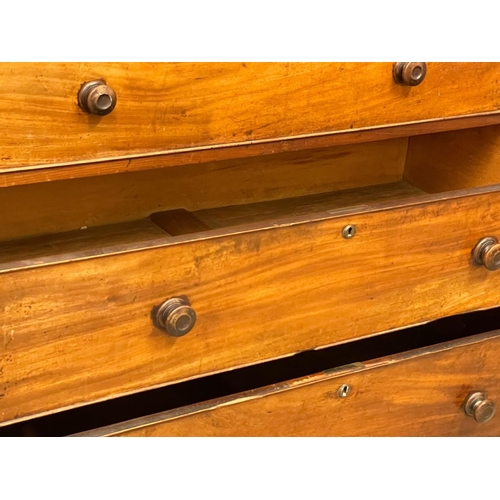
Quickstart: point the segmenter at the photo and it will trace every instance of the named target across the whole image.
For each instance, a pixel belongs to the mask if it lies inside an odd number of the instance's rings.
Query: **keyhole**
[[[347,384],[342,384],[337,391],[337,394],[339,398],[343,398],[347,397],[350,391],[350,386]]]
[[[342,235],[345,239],[349,239],[353,237],[356,233],[356,226],[354,225],[346,225],[342,230]]]

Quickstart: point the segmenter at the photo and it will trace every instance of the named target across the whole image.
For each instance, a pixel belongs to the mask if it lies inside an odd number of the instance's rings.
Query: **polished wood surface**
[[[398,200],[402,202],[406,199],[426,195],[423,191],[404,182],[398,182],[389,184],[377,185],[339,191],[273,201],[223,207],[195,211],[192,215],[205,225],[212,229],[230,227],[258,222],[279,223],[280,219],[302,216],[310,216],[323,212],[335,212],[341,209],[352,209],[352,207],[365,207]],[[198,227],[186,227],[186,233],[193,232]],[[166,231],[170,232],[168,224],[161,225]],[[164,214],[165,219],[169,211]]]
[[[202,232],[210,230],[211,228],[200,220],[199,218],[192,213],[183,209],[175,210],[151,214],[150,219],[152,221],[172,236]]]
[[[430,195],[402,181],[396,183],[384,184],[280,200],[225,207],[192,212],[181,209],[154,213],[147,219],[88,228],[84,227],[79,230],[24,238],[0,242],[0,274],[14,271],[126,253],[223,237],[241,235],[261,230],[315,222],[346,214],[355,214],[440,200],[444,197],[461,197],[464,193],[460,191],[447,195]],[[477,193],[488,191],[480,188]]]
[[[101,226],[93,228],[83,228],[79,230],[51,235],[46,235],[5,242],[0,242],[0,273],[6,271],[61,262],[61,260],[78,260],[113,253],[115,248],[128,248],[155,245],[157,241],[165,238],[168,234],[156,224],[149,220],[139,220],[118,224]]]
[[[227,145],[234,145],[324,134],[483,113],[497,113],[499,89],[499,63],[429,63],[425,81],[416,88],[394,84],[392,73],[393,63],[382,63],[22,63],[1,63],[0,68],[0,126],[4,132],[0,141],[0,170],[7,172],[34,166],[51,166],[74,162],[86,162]],[[103,78],[117,92],[117,106],[110,115],[102,117],[86,114],[77,106],[77,94],[83,82]]]
[[[78,230],[83,226],[92,227],[142,219],[155,212],[182,208],[193,211],[221,206],[279,199],[348,189],[366,185],[377,185],[399,181],[403,175],[408,139],[402,138],[371,143],[286,153],[181,167],[44,183],[36,185],[17,186],[0,190],[0,241],[35,235]]]
[[[320,214],[314,222],[305,217],[285,220],[279,225],[204,236],[173,240],[168,246],[7,273],[0,281],[0,302],[2,306],[2,360],[0,421],[5,422],[153,387],[407,326],[458,313],[500,305],[499,274],[471,263],[471,250],[483,235],[500,235],[498,214],[499,190],[480,190],[413,202],[398,208],[396,204],[339,214]],[[198,317],[194,330],[178,340],[154,329],[150,319],[151,309],[171,297],[187,295]],[[357,225],[356,237],[343,240],[341,230],[347,224]]]
[[[132,437],[171,436],[500,436],[500,413],[496,413],[490,421],[481,424],[465,414],[463,407],[469,393],[476,390],[485,391],[498,408],[500,400],[500,375],[497,368],[500,357],[500,332],[495,332],[408,352],[364,363],[357,363],[312,376],[150,416],[80,434],[80,436],[128,436]],[[351,390],[346,398],[339,398],[336,391],[344,384],[348,384]]]
[[[151,214],[150,220],[141,220],[88,228],[62,233],[51,234],[10,241],[0,242],[0,273],[10,272],[14,270],[31,268],[150,248],[194,240],[218,237],[223,233],[230,234],[235,231],[213,231],[240,225],[242,231],[248,232],[252,226],[253,230],[282,224],[283,220],[296,219],[328,218],[331,212],[337,213],[339,208],[354,211],[384,202],[400,201],[424,194],[423,192],[403,182],[374,186],[268,202],[206,210],[192,213],[181,209]],[[200,234],[187,239],[182,237],[196,233]]]
[[[488,127],[457,131],[433,135],[426,135],[410,138],[404,177],[409,182],[428,192],[439,192],[445,189],[464,189],[473,187],[500,184],[500,171],[498,167],[500,160],[500,126]]]
[[[6,187],[86,177],[105,176],[122,173],[136,172],[182,166],[184,168],[202,163],[217,161],[236,160],[242,161],[246,158],[265,156],[290,152],[308,151],[312,149],[327,148],[394,139],[439,132],[500,124],[500,113],[495,112],[491,114],[468,115],[461,117],[437,119],[433,121],[419,122],[411,124],[390,126],[357,131],[342,132],[304,138],[291,139],[226,147],[214,147],[155,155],[147,155],[123,159],[81,163],[77,162],[64,166],[39,166],[8,169],[0,172],[0,187]]]

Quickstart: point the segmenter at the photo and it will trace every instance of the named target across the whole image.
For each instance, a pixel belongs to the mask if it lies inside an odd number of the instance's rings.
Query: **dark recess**
[[[265,386],[312,374],[354,362],[360,362],[490,331],[500,329],[500,308],[493,309],[444,318],[427,324],[348,343],[320,350],[303,352],[287,358],[263,363],[161,388],[114,399],[54,414],[7,426],[0,427],[0,436],[62,436],[85,431],[168,410]]]

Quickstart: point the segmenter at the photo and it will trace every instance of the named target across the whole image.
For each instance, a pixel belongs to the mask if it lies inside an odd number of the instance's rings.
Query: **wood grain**
[[[496,63],[429,63],[426,80],[417,87],[395,85],[392,76],[393,63],[377,63],[0,63],[0,127],[4,132],[0,141],[0,170],[7,170],[127,157],[218,145],[233,145],[389,125],[498,111],[500,65]],[[102,117],[86,114],[77,107],[77,93],[82,83],[102,77],[118,93],[117,106],[110,115]]]
[[[196,211],[192,215],[208,227],[214,229],[249,224],[257,222],[279,223],[279,219],[311,215],[329,211],[369,205],[370,206],[391,201],[402,200],[426,194],[424,192],[404,182],[394,183],[364,187],[287,199],[217,208]],[[186,228],[186,233],[193,232],[199,228],[195,226]],[[170,225],[160,225],[167,231],[172,234],[168,229]],[[175,212],[168,216],[175,218]],[[165,212],[165,218],[172,212]]]
[[[1,335],[0,421],[7,422],[183,380],[420,323],[463,312],[500,305],[500,274],[471,263],[471,249],[481,237],[500,234],[498,211],[500,193],[499,189],[431,201],[414,202],[410,205],[327,217],[313,222],[293,220],[282,226],[190,241],[169,246],[8,273],[0,279]],[[152,328],[150,310],[166,299],[181,295],[187,295],[199,318],[194,330],[182,338],[172,338]],[[355,224],[358,230],[355,237],[347,241],[340,236],[345,224]]]
[[[496,331],[459,341],[450,342],[361,364],[348,365],[325,373],[178,409],[83,433],[80,436],[241,436],[500,436],[500,414],[496,414],[490,422],[480,424],[464,413],[463,405],[469,393],[477,390],[486,391],[489,398],[498,404],[500,400],[500,375],[497,368],[500,357],[500,332]],[[352,390],[346,398],[336,397],[337,390],[343,384],[348,384]]]
[[[375,185],[396,182],[402,179],[408,139],[399,139],[325,149],[296,152],[173,168],[104,176],[6,188],[0,191],[0,241],[36,235],[78,230],[83,226],[92,227],[142,219],[155,212],[182,208],[192,211],[228,205],[250,203],[353,188],[363,185]]]
[[[182,209],[181,209],[151,214],[150,220],[172,236],[195,233],[210,230],[210,227],[203,223],[192,213]]]
[[[73,260],[102,255],[112,252],[112,249],[145,245],[154,245],[158,240],[169,236],[158,225],[148,220],[140,220],[119,224],[102,226],[94,228],[83,228],[78,231],[41,236],[6,242],[0,242],[0,272],[29,266],[60,262],[62,258]]]
[[[21,185],[114,174],[126,172],[135,172],[172,167],[193,165],[215,161],[232,160],[322,148],[326,148],[407,137],[417,135],[500,124],[500,112],[484,114],[472,115],[461,117],[440,118],[435,120],[402,125],[399,124],[385,127],[378,127],[354,131],[332,133],[324,135],[264,142],[255,142],[241,145],[201,148],[163,154],[154,154],[115,160],[88,162],[74,162],[65,166],[51,166],[11,168],[0,172],[0,188]]]
[[[122,253],[219,237],[224,235],[289,225],[294,222],[300,222],[324,219],[343,211],[357,212],[393,202],[395,206],[409,200],[426,196],[423,192],[403,182],[400,182],[295,198],[213,209],[192,213],[181,209],[152,214],[149,220],[141,220],[48,235],[38,236],[11,241],[0,242],[0,273],[57,264]]]
[[[498,167],[500,160],[500,126],[489,127],[457,131],[433,135],[426,135],[410,138],[407,161],[405,171],[405,179],[409,182],[428,192],[440,192],[444,190],[464,189],[474,187],[500,184],[500,171]]]

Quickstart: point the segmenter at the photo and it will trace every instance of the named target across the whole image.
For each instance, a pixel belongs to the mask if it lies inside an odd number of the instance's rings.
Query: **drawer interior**
[[[90,257],[166,244],[183,235],[229,234],[247,228],[267,227],[341,214],[343,210],[355,213],[390,205],[399,206],[453,192],[455,196],[465,194],[476,188],[500,184],[500,171],[496,167],[500,149],[500,126],[482,127],[313,150],[297,151],[236,160],[228,160],[204,164],[3,188],[0,198],[0,272],[36,265]]]
[[[0,427],[0,436],[61,436],[90,431],[99,427],[116,425],[121,422],[204,402],[210,400],[217,402],[244,392],[285,383],[289,381],[331,371],[381,358],[385,359],[394,355],[433,347],[442,343],[469,339],[476,335],[500,329],[500,308],[447,317],[425,324],[377,336],[322,349],[307,351],[291,356],[172,385],[52,414]]]

